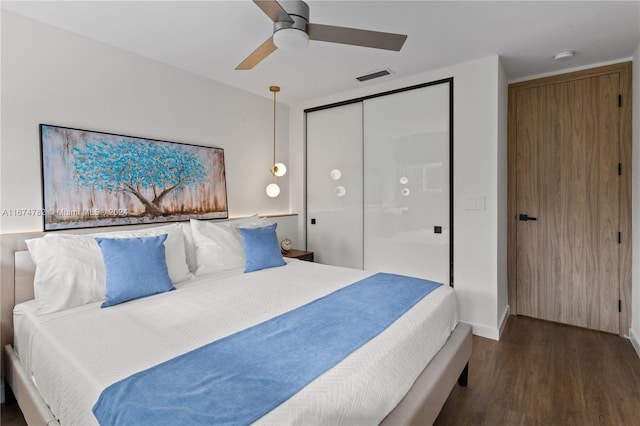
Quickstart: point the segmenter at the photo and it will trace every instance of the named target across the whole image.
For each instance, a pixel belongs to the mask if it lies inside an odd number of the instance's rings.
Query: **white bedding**
[[[199,277],[177,285],[177,290],[102,309],[99,302],[40,316],[34,314],[32,301],[17,305],[14,311],[15,349],[23,365],[61,424],[96,424],[91,410],[102,390],[111,384],[132,374],[293,309],[370,275],[369,272],[292,260],[285,266],[244,274],[241,269]],[[398,403],[430,360],[443,345],[458,321],[455,293],[448,286],[440,286],[382,333],[257,422],[263,424],[378,424]]]

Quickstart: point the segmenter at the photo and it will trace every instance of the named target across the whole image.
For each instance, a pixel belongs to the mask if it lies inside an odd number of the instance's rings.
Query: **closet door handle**
[[[537,219],[538,218],[529,216],[526,214],[519,214],[519,220],[522,221],[537,221]]]

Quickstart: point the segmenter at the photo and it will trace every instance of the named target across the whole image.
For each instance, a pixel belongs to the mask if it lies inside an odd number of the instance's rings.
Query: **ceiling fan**
[[[273,34],[234,69],[239,70],[246,70],[251,69],[278,48],[287,49],[298,49],[305,48],[310,40],[322,41],[396,51],[401,49],[408,35],[373,31],[351,28],[309,23],[309,6],[302,0],[281,1],[271,0],[252,0],[273,22]]]

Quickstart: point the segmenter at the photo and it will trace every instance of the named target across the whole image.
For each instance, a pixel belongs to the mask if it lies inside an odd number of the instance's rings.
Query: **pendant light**
[[[266,192],[268,196],[272,197],[276,197],[280,194],[280,189],[277,178],[285,175],[286,171],[286,166],[282,163],[276,163],[276,95],[280,90],[280,86],[270,86],[269,90],[273,93],[274,98],[273,115],[273,167],[269,170],[275,182],[270,184],[266,188]]]

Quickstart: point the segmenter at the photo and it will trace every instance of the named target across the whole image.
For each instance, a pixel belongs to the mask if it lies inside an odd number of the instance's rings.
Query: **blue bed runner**
[[[103,391],[92,410],[101,425],[153,425],[166,424],[177,425],[250,424],[268,413],[384,330],[419,301],[441,284],[425,280],[392,274],[378,273],[284,314],[206,345],[114,383]]]

